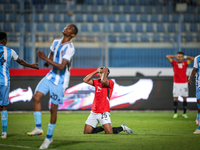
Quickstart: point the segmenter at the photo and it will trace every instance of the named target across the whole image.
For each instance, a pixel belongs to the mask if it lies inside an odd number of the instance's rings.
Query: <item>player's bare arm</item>
[[[187,58],[190,62],[191,63],[194,61],[194,57],[190,56],[186,56],[186,60]]]
[[[51,52],[48,57],[49,59],[53,61],[53,52]],[[45,62],[44,65],[45,67],[49,67],[50,64],[47,62]]]
[[[37,65],[38,63],[29,64],[25,61],[19,58],[16,60],[20,65],[27,67],[35,69],[39,69],[39,67]]]
[[[109,81],[107,80],[108,70],[106,67],[102,67],[100,68],[101,70],[101,75],[102,73],[101,78],[101,83],[105,85],[105,86],[109,86]]]
[[[83,79],[84,82],[90,85],[93,85],[93,82],[92,77],[99,72],[99,69],[96,70],[88,75]]]
[[[68,63],[66,60],[62,60],[62,63],[60,64],[54,62],[50,59],[47,57],[46,56],[43,52],[44,51],[38,51],[38,57],[39,57],[47,62],[51,65],[55,67],[60,70],[63,70]]]
[[[166,55],[167,60],[171,63],[172,63],[174,57],[175,59],[176,57],[176,55]]]
[[[193,69],[189,78],[188,83],[190,85],[191,85],[193,77],[195,76],[198,71],[198,69],[197,68],[193,68]]]

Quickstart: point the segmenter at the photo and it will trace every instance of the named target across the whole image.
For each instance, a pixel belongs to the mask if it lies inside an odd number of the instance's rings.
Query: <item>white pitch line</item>
[[[12,145],[0,144],[0,146],[14,147],[20,148],[31,149],[40,149],[38,148],[30,147],[26,146]],[[51,150],[58,150],[56,149],[48,149]]]

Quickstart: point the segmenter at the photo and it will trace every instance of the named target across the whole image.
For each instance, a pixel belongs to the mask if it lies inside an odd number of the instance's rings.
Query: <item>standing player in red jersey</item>
[[[124,124],[121,125],[121,127],[112,127],[110,115],[110,107],[109,100],[112,94],[114,86],[114,82],[112,80],[108,79],[107,78],[110,72],[108,68],[104,67],[100,67],[95,71],[86,76],[83,80],[86,83],[95,87],[95,95],[94,100],[92,105],[92,109],[90,114],[86,121],[84,129],[84,134],[89,134],[96,133],[100,132],[104,130],[106,134],[116,134],[122,131],[126,131],[125,132],[130,134],[133,133],[131,129],[129,128]],[[96,74],[98,75],[98,79],[92,79],[92,77]],[[102,127],[97,127],[98,123],[100,123]]]
[[[178,96],[182,96],[183,98],[183,115],[181,115],[185,118],[189,118],[188,117],[186,113],[187,107],[187,102],[186,100],[188,96],[188,91],[187,76],[186,72],[187,68],[187,66],[193,62],[194,61],[194,57],[190,56],[184,56],[184,53],[182,52],[178,52],[177,55],[167,55],[166,57],[168,61],[172,64],[174,71],[173,83],[173,87],[174,107],[174,114],[173,118],[177,118],[178,116],[177,112],[178,104]],[[187,61],[183,61],[184,59],[188,59]],[[172,59],[175,58],[177,59],[177,61]]]

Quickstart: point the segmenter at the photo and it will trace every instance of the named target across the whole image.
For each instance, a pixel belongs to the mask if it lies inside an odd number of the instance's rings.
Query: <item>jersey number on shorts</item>
[[[5,57],[1,57],[4,53],[3,50],[0,54],[0,60],[1,65],[5,64],[3,63],[7,61],[3,58]]]
[[[58,98],[57,94],[53,93],[52,94],[51,96],[50,94],[50,98],[51,98],[55,100]]]
[[[101,119],[106,119],[107,118],[107,114],[105,113],[100,114],[102,115]]]

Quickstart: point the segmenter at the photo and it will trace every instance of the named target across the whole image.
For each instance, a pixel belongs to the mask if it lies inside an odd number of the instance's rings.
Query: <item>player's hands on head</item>
[[[39,69],[38,65],[37,67],[38,63],[33,63],[32,65],[31,63],[31,68],[35,69]]]
[[[101,67],[103,73],[107,73],[108,71],[109,70],[105,67]]]
[[[40,59],[45,59],[46,57],[43,51],[38,51],[38,57],[42,58]]]
[[[102,69],[104,67],[99,67],[96,71],[99,73]]]

